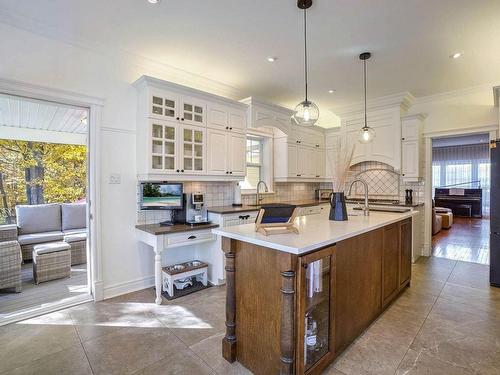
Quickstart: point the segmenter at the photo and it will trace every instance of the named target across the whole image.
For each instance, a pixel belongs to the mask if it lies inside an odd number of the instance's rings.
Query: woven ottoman
[[[70,244],[71,248],[71,265],[75,265],[84,264],[87,262],[86,249],[86,245],[87,233],[76,233],[74,234],[69,234],[64,236],[64,242]]]
[[[71,246],[65,242],[61,241],[59,242],[55,242],[36,245],[33,250],[33,272],[35,283],[38,284],[42,282],[63,278],[70,277],[71,271]]]

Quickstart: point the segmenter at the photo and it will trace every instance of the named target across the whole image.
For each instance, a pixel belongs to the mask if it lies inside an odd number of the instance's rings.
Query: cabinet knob
[[[184,118],[181,118],[181,121],[184,121]]]
[[[405,140],[404,136],[402,139],[403,140]]]
[[[198,238],[194,235],[192,235],[187,238],[190,240],[192,240]]]
[[[230,127],[229,130],[232,130],[234,128]]]
[[[224,173],[229,174],[229,172],[227,171]]]
[[[227,126],[224,128],[227,130],[230,128]]]
[[[175,171],[178,173],[181,171],[178,169]]]
[[[232,174],[234,172],[231,171],[228,173]]]
[[[176,117],[176,120],[180,120],[180,117]]]

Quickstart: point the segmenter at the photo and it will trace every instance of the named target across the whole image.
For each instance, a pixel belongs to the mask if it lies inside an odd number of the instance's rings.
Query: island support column
[[[224,358],[231,363],[236,361],[236,306],[235,283],[235,251],[234,247],[236,241],[230,239],[230,238],[222,237],[222,250],[224,251],[226,259],[226,267],[225,265],[226,274],[226,334],[222,341],[222,353]]]
[[[281,290],[282,296],[282,311],[280,331],[280,345],[281,359],[280,375],[292,375],[294,370],[294,334],[295,288],[295,271],[281,271],[282,281],[282,286]]]

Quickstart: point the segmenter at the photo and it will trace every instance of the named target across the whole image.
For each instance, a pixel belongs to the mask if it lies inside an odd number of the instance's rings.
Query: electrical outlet
[[[121,175],[116,173],[113,173],[109,175],[109,184],[121,184]]]

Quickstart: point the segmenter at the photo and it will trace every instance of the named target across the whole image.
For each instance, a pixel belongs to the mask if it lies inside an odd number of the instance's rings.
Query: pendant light
[[[359,59],[363,61],[364,71],[364,126],[360,130],[358,134],[358,142],[366,144],[372,142],[375,137],[375,130],[367,125],[367,89],[366,66],[366,62],[371,56],[371,52],[365,52],[359,55]]]
[[[300,103],[296,106],[292,117],[296,124],[300,126],[314,126],[319,117],[319,109],[316,104],[308,99],[308,82],[307,37],[307,19],[306,12],[312,5],[312,0],[298,0],[297,5],[299,9],[303,9],[304,15],[304,57],[305,79],[305,100]]]

